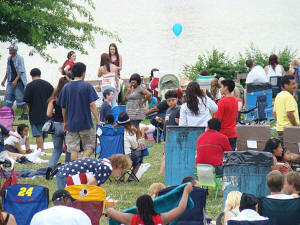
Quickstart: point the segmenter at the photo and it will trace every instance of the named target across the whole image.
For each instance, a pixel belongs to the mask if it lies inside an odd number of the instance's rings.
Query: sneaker
[[[25,114],[22,113],[21,117],[17,120],[28,120],[28,116],[29,115]]]

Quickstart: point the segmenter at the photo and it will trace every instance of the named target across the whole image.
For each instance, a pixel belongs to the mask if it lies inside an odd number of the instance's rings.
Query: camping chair
[[[49,192],[48,188],[36,185],[20,184],[9,186],[2,190],[2,202],[3,210],[15,216],[15,218],[18,225],[29,225],[33,216],[40,211],[48,208],[49,200]]]
[[[217,199],[218,193],[219,190],[224,176],[220,175],[217,176],[215,172],[215,167],[211,165],[205,164],[197,164],[197,174],[198,178],[199,186],[210,187],[216,188],[215,200]]]
[[[144,157],[149,155],[148,148],[152,147],[150,146],[146,146],[146,148],[142,150],[136,150],[131,152],[130,157],[132,161],[132,166],[130,170],[126,172],[120,177],[119,181],[125,180],[125,176],[128,175],[127,182],[130,182],[130,180],[134,180],[138,182],[139,182],[139,178],[136,175],[137,171],[136,171],[142,163]]]
[[[193,191],[189,194],[194,203],[194,208],[187,208],[183,214],[181,215],[176,223],[176,225],[203,225],[207,223],[205,223],[206,217],[206,212],[205,210],[206,206],[206,202],[207,192],[205,189],[197,187],[193,187]],[[158,193],[158,197],[166,194],[178,186],[172,186],[162,190]]]
[[[75,200],[72,205],[72,207],[79,209],[86,213],[91,220],[92,224],[93,225],[99,225],[101,217],[103,213],[105,206],[106,197],[106,193],[105,189],[102,188],[97,186],[85,185],[73,185],[65,188],[71,195]]]
[[[126,112],[126,105],[120,105],[116,106],[111,109],[111,113],[114,117],[114,122],[115,124],[117,120],[120,113],[122,112]]]
[[[100,154],[99,158],[103,159],[104,158],[108,158],[113,155],[116,154],[124,154],[124,128],[123,126],[119,126],[114,128],[106,127],[100,127],[102,133],[98,138],[100,143],[98,147],[96,148],[95,155]]]
[[[274,221],[276,225],[299,225],[300,221],[300,198],[283,200],[279,199],[272,199],[265,197],[263,197],[259,199],[259,204],[258,211],[260,215],[267,217]]]
[[[229,220],[227,221],[227,225],[276,225],[276,224],[272,222],[272,221],[268,219],[268,220],[252,221],[241,221]]]
[[[159,213],[159,214],[167,212],[177,207],[181,199],[184,187],[188,184],[182,184],[166,194],[153,199],[153,201],[155,212]],[[137,206],[134,206],[130,208],[123,211],[124,213],[128,213],[137,214],[136,207]],[[190,195],[189,195],[187,204],[187,208],[192,208],[194,207],[194,203]],[[114,220],[110,219],[109,224],[112,225],[120,225],[120,223]],[[170,222],[169,225],[173,225],[176,224],[177,220]]]

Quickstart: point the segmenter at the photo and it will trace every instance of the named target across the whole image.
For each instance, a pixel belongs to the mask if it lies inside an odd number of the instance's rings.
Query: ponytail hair
[[[152,199],[149,195],[142,195],[137,199],[136,204],[137,210],[144,224],[145,225],[155,225],[154,220],[153,222],[152,216],[159,215],[155,212],[154,207],[154,205]]]
[[[62,75],[66,75],[66,72],[64,70],[65,67],[67,62],[71,59],[72,55],[76,52],[72,51],[69,51],[71,52],[68,52],[67,57],[67,59],[63,64],[61,68],[62,69],[61,73],[62,71]]]
[[[200,85],[196,82],[190,82],[187,87],[186,92],[186,99],[187,107],[191,110],[194,115],[199,115],[199,108],[198,103],[199,105],[199,101],[198,97],[200,98],[202,102],[205,106],[206,108],[205,100],[206,102],[206,98],[203,95],[202,90],[201,92]]]

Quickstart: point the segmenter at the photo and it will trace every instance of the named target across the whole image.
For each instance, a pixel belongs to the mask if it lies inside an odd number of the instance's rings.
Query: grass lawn
[[[164,175],[160,175],[159,172],[160,165],[163,154],[163,145],[152,142],[150,144],[154,145],[149,150],[149,156],[145,157],[144,162],[150,163],[151,167],[145,173],[142,177],[139,183],[121,183],[111,182],[107,181],[102,187],[106,189],[108,195],[112,198],[118,200],[117,204],[113,207],[119,210],[123,210],[135,204],[136,199],[141,195],[147,193],[150,185],[155,182],[159,182],[164,183]],[[215,190],[210,188],[207,203],[207,214],[214,219],[222,209],[222,195],[221,190],[217,200],[214,200]],[[50,192],[50,199],[56,188],[56,184],[55,179],[48,181],[44,178],[37,178],[33,179],[19,179],[19,183],[28,184],[32,184],[44,186],[48,187]],[[15,169],[16,171],[24,169],[36,169],[44,167],[47,167],[47,164],[37,164],[27,165],[15,164]],[[50,156],[43,156],[42,159],[50,159]],[[35,142],[33,138],[32,137],[30,141],[33,145]],[[63,162],[64,158],[64,154],[59,161]],[[53,150],[46,150],[47,153],[51,153]],[[51,137],[46,140],[51,142]]]

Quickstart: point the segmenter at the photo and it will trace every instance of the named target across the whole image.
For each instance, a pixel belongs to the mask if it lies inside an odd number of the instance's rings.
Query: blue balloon
[[[182,33],[182,29],[183,29],[181,24],[177,24],[179,23],[175,24],[174,24],[172,29],[174,34],[177,36],[178,36]]]

